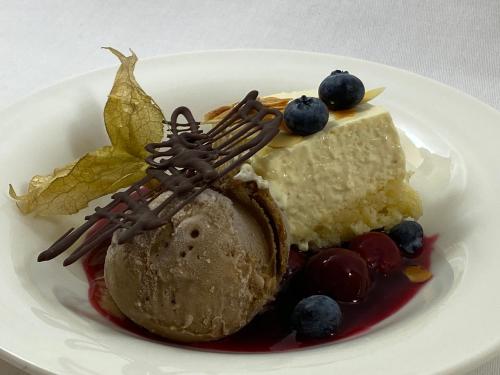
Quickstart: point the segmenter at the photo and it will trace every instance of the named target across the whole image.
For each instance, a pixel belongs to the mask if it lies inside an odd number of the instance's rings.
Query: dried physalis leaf
[[[411,282],[416,283],[420,283],[425,282],[432,278],[432,273],[428,270],[420,266],[416,265],[417,266],[411,266],[405,267],[404,272],[405,274]]]
[[[366,91],[361,103],[365,103],[373,99],[381,94],[385,89],[385,87],[381,87],[372,89]]]
[[[111,52],[120,59],[121,65],[116,75],[114,84],[104,110],[104,119],[107,131],[112,145],[125,151],[134,156],[145,158],[148,154],[144,146],[153,142],[159,142],[163,136],[163,115],[159,107],[150,96],[146,94],[137,82],[133,73],[137,58],[133,51],[131,56],[125,56],[115,49],[108,47]]]
[[[87,206],[89,201],[101,196],[112,193],[124,187],[129,186],[144,176],[146,165],[143,160],[110,146],[107,146],[85,155],[77,161],[60,169],[56,169],[52,175],[46,176],[34,176],[30,183],[27,194],[18,197],[11,185],[9,193],[17,201],[17,205],[23,213],[35,212],[40,215],[44,216],[75,213]]]
[[[144,160],[146,154],[145,145],[154,142],[160,142],[163,137],[163,116],[158,106],[142,89],[135,80],[133,70],[138,57],[134,55],[127,57],[113,49],[109,49],[120,59],[121,64],[104,111],[106,127],[112,145],[103,147],[86,155],[66,166],[55,169],[51,175],[33,177],[29,184],[27,193],[19,196],[10,185],[9,193],[23,213],[35,213],[43,216],[75,213],[87,206],[90,201],[129,186],[143,177],[147,166]]]

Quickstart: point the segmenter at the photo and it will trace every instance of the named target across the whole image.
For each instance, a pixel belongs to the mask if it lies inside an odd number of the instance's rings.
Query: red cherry
[[[384,274],[388,274],[400,268],[402,260],[399,249],[395,242],[386,234],[379,232],[369,232],[356,237],[350,242],[350,249],[360,254],[366,261],[370,270],[377,271]]]
[[[302,269],[305,265],[307,261],[307,256],[308,254],[306,252],[300,251],[294,248],[291,248],[289,252],[288,265],[288,269],[291,273],[295,273]]]
[[[357,302],[363,299],[366,295],[370,287],[371,281],[367,265],[365,261],[359,254],[349,250],[340,248],[322,249],[308,261],[305,270],[305,279],[307,284],[307,288],[311,294],[324,294],[333,298],[338,301],[347,302]]]

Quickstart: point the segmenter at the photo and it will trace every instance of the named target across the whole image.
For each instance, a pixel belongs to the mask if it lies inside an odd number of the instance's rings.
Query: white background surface
[[[296,49],[331,53],[362,58],[406,69],[451,85],[474,96],[500,110],[500,2],[496,0],[468,1],[333,1],[247,1],[243,0],[207,1],[184,0],[178,1],[72,1],[0,1],[0,109],[5,107],[40,87],[44,87],[70,76],[105,66],[116,65],[115,58],[98,47],[110,45],[122,50],[131,47],[142,58],[163,54],[196,50],[230,48],[273,48]],[[500,374],[500,358],[486,364],[469,375]],[[23,374],[0,361],[0,374]]]

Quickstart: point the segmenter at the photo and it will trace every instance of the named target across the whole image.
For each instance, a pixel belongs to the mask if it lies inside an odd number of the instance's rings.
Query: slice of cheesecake
[[[419,195],[409,186],[404,153],[401,147],[398,133],[389,114],[384,108],[364,103],[351,110],[331,112],[328,123],[322,131],[306,137],[294,136],[283,131],[265,148],[255,155],[236,177],[243,180],[255,179],[259,184],[268,186],[271,194],[285,212],[290,226],[291,242],[304,250],[311,246],[324,247],[337,245],[359,234],[380,227],[390,228],[405,218],[420,218],[422,211]],[[283,109],[287,101],[304,95],[317,96],[314,91],[275,94],[261,100],[265,103],[276,103]],[[218,119],[208,114],[208,122]]]

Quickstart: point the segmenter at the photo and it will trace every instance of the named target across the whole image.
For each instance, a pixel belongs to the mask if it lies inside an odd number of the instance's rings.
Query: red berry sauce
[[[180,347],[195,348],[212,351],[235,352],[271,352],[292,350],[326,344],[362,333],[399,310],[415,296],[425,283],[412,283],[403,272],[404,267],[415,265],[430,270],[431,254],[437,236],[424,238],[424,246],[421,254],[414,259],[403,258],[401,268],[387,275],[375,274],[369,293],[361,302],[355,304],[339,303],[343,313],[343,321],[339,332],[334,336],[319,340],[298,341],[289,327],[288,319],[294,306],[303,296],[302,266],[305,262],[305,255],[292,249],[290,257],[289,274],[285,277],[283,290],[277,298],[276,302],[236,334],[215,342],[188,344],[179,344],[154,335],[131,321],[118,312],[108,308],[104,297],[107,293],[103,275],[106,247],[92,251],[82,263],[89,282],[89,298],[92,305],[101,315],[122,328],[140,336]]]

